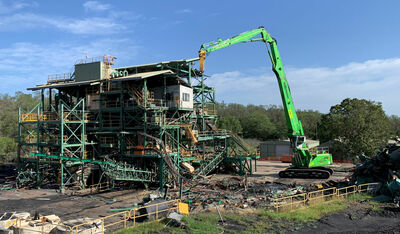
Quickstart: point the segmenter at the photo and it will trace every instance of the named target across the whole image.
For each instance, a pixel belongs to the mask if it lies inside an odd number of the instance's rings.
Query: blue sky
[[[400,21],[400,1],[265,1],[200,1],[52,1],[0,0],[0,93],[13,93],[47,81],[47,75],[68,72],[76,60],[84,58],[86,53],[92,58],[110,53],[118,58],[116,66],[121,66],[195,57],[201,44],[221,38],[227,38],[262,25],[277,39],[296,107],[300,109],[314,109],[323,112],[329,111],[329,107],[348,97],[357,97],[382,102],[386,113],[400,115],[397,101],[399,97],[400,57],[399,27]],[[279,92],[264,45],[260,43],[250,43],[233,46],[210,54],[206,61],[206,72],[209,76],[208,85],[216,87],[218,101],[268,105],[281,103]]]

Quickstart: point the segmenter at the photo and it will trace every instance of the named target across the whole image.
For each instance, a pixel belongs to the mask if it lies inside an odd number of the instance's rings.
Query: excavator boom
[[[293,102],[292,97],[277,45],[276,40],[266,31],[264,27],[260,27],[257,29],[251,30],[225,40],[219,39],[217,41],[206,43],[201,46],[199,51],[200,65],[200,73],[204,72],[205,59],[208,53],[239,43],[263,41],[266,44],[268,53],[272,64],[272,69],[275,74],[277,79],[282,101],[288,130],[287,135],[290,140],[295,155],[292,162],[292,167],[279,173],[280,177],[323,178],[327,178],[332,174],[332,170],[322,167],[333,163],[332,162],[332,157],[329,153],[312,154],[307,146],[302,125],[297,116]]]

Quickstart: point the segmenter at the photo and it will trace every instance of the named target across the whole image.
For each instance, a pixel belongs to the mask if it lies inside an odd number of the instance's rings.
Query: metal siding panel
[[[261,143],[260,146],[260,157],[264,158],[268,157],[268,152],[267,154],[268,146],[268,145],[264,143]]]
[[[75,65],[75,80],[76,82],[93,80],[97,80],[101,79],[101,73],[102,65],[101,67],[102,62],[96,62],[92,63],[80,64]]]
[[[279,157],[280,157],[285,154],[290,154],[290,146],[285,144],[286,145],[276,145],[276,156]]]

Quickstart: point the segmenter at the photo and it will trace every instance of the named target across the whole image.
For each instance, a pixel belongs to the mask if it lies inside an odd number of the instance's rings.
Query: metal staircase
[[[150,171],[148,171],[138,170],[128,165],[124,165],[116,163],[108,163],[106,164],[100,164],[102,170],[107,176],[113,180],[118,181],[129,181],[152,182],[156,181],[155,174],[154,172]]]
[[[243,142],[238,135],[232,132],[230,132],[231,138],[235,143],[241,147],[244,151],[249,152],[248,148],[244,145],[247,144]]]
[[[207,161],[202,163],[202,164],[203,165],[198,168],[198,173],[195,175],[193,179],[197,178],[199,176],[205,176],[214,170],[224,159],[223,154],[224,156],[224,152],[219,152],[210,160],[204,160]]]

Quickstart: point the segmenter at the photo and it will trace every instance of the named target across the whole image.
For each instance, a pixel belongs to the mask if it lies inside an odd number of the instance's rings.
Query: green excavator
[[[239,43],[248,42],[255,42],[260,41],[266,44],[268,53],[272,64],[272,69],[276,76],[278,83],[286,119],[288,130],[287,135],[290,140],[292,150],[294,155],[291,166],[284,170],[279,172],[279,176],[282,178],[310,178],[327,179],[332,175],[333,171],[332,169],[323,167],[332,164],[332,155],[325,152],[318,152],[312,153],[307,145],[301,122],[297,117],[290,90],[286,77],[281,59],[277,46],[276,40],[266,31],[264,27],[260,27],[257,29],[245,32],[225,40],[219,39],[216,41],[203,44],[199,50],[200,66],[200,71],[203,75],[206,55],[211,52]]]

